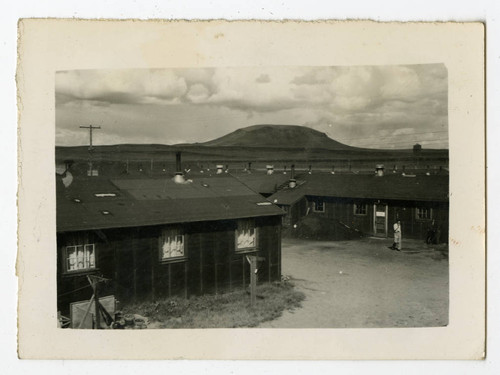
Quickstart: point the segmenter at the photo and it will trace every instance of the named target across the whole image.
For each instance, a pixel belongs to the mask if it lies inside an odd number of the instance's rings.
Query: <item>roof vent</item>
[[[173,180],[174,180],[175,183],[181,184],[186,182],[182,171],[181,162],[181,152],[176,152],[176,172]]]
[[[257,202],[256,204],[259,206],[267,206],[272,205],[272,203],[268,201],[264,201],[266,202]]]
[[[294,188],[296,187],[295,170],[295,166],[293,163],[291,166],[291,174],[289,182],[289,188]]]
[[[274,166],[272,165],[266,165],[267,173],[269,175],[273,174],[274,172]]]
[[[184,176],[181,171],[181,173],[176,173],[173,179],[174,182],[180,184],[182,184],[186,182]]]
[[[216,166],[217,169],[216,174],[222,174],[223,172],[223,168],[225,167],[221,164],[219,164],[217,165]]]
[[[383,164],[377,164],[375,168],[375,172],[377,177],[382,177],[384,174],[384,169],[385,169]]]
[[[94,196],[97,197],[115,197],[118,195],[115,193],[95,193]]]

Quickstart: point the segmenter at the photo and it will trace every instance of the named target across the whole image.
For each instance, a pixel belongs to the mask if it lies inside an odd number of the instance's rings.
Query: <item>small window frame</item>
[[[258,228],[255,223],[255,220],[250,218],[251,219],[241,219],[237,221],[237,226],[234,232],[235,234],[235,253],[245,253],[258,251],[259,232]],[[240,227],[243,224],[250,226],[249,230],[253,231],[253,240],[254,244],[251,246],[239,247],[238,243]]]
[[[432,208],[426,207],[416,207],[415,210],[415,219],[418,221],[423,221],[421,222],[427,221],[431,221],[433,218],[433,212]],[[425,212],[425,216],[421,214]],[[421,217],[424,216],[426,217]]]
[[[166,227],[162,229],[158,239],[158,255],[160,263],[167,263],[185,261],[187,257],[186,234],[178,227]],[[166,244],[166,240],[171,238],[175,238],[175,243],[181,242],[182,246],[182,255],[177,255],[165,257],[164,245]],[[170,244],[174,243],[174,241],[169,241]]]
[[[353,208],[353,214],[356,216],[367,216],[368,212],[368,205],[365,203],[354,203]]]
[[[313,212],[320,213],[325,213],[326,209],[325,201],[321,200],[317,200],[313,201]]]
[[[98,262],[97,249],[94,243],[84,243],[80,244],[67,245],[63,246],[63,266],[65,274],[69,274],[88,273],[96,271],[98,268]],[[76,253],[75,258],[78,267],[78,248],[82,248],[83,255],[83,259],[84,267],[80,268],[76,268],[71,269],[70,263],[70,256],[68,252],[70,248],[74,248]],[[93,254],[93,265],[91,262],[91,254]],[[88,248],[92,248],[90,252],[88,252]]]

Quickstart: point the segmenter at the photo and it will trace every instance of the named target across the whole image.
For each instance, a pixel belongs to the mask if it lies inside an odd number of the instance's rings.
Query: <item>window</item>
[[[290,206],[281,206],[281,207],[286,213],[286,214],[282,216],[282,225],[286,226],[290,226],[291,224],[292,218]]]
[[[184,236],[178,228],[171,228],[167,229],[164,229],[160,237],[160,260],[166,260],[182,258],[185,256],[185,246]]]
[[[96,268],[95,245],[93,244],[87,244],[83,245],[78,245],[66,246],[65,249],[66,272],[91,270]]]
[[[428,220],[432,219],[432,209],[424,207],[419,207],[421,208],[416,208],[416,219],[419,220]]]
[[[357,215],[366,215],[367,213],[367,205],[365,204],[354,204],[354,214]]]
[[[256,230],[254,220],[249,219],[245,220],[238,220],[238,227],[236,231],[236,250],[239,251],[252,250],[256,248],[257,241],[256,234]]]
[[[313,211],[316,212],[325,212],[325,206],[323,201],[316,201],[314,202],[313,203]]]

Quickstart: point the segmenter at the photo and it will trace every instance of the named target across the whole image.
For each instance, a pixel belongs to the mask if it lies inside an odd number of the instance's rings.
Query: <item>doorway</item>
[[[388,237],[388,205],[379,203],[374,205],[374,226],[373,231],[375,236],[380,237]]]

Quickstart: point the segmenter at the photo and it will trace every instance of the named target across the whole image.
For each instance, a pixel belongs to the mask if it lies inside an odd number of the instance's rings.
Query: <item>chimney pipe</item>
[[[185,181],[182,170],[181,165],[181,152],[179,151],[177,152],[176,153],[176,172],[174,178],[174,182],[177,183],[184,183]]]
[[[179,173],[181,173],[182,175],[181,160],[181,152],[179,151],[177,152],[176,153],[176,174]]]
[[[64,160],[65,170],[68,171],[70,169],[74,162],[73,160]]]
[[[291,166],[291,173],[289,183],[289,188],[292,188],[296,187],[295,171],[295,167],[293,163]]]
[[[335,166],[333,165],[332,167],[331,174],[335,174]]]

